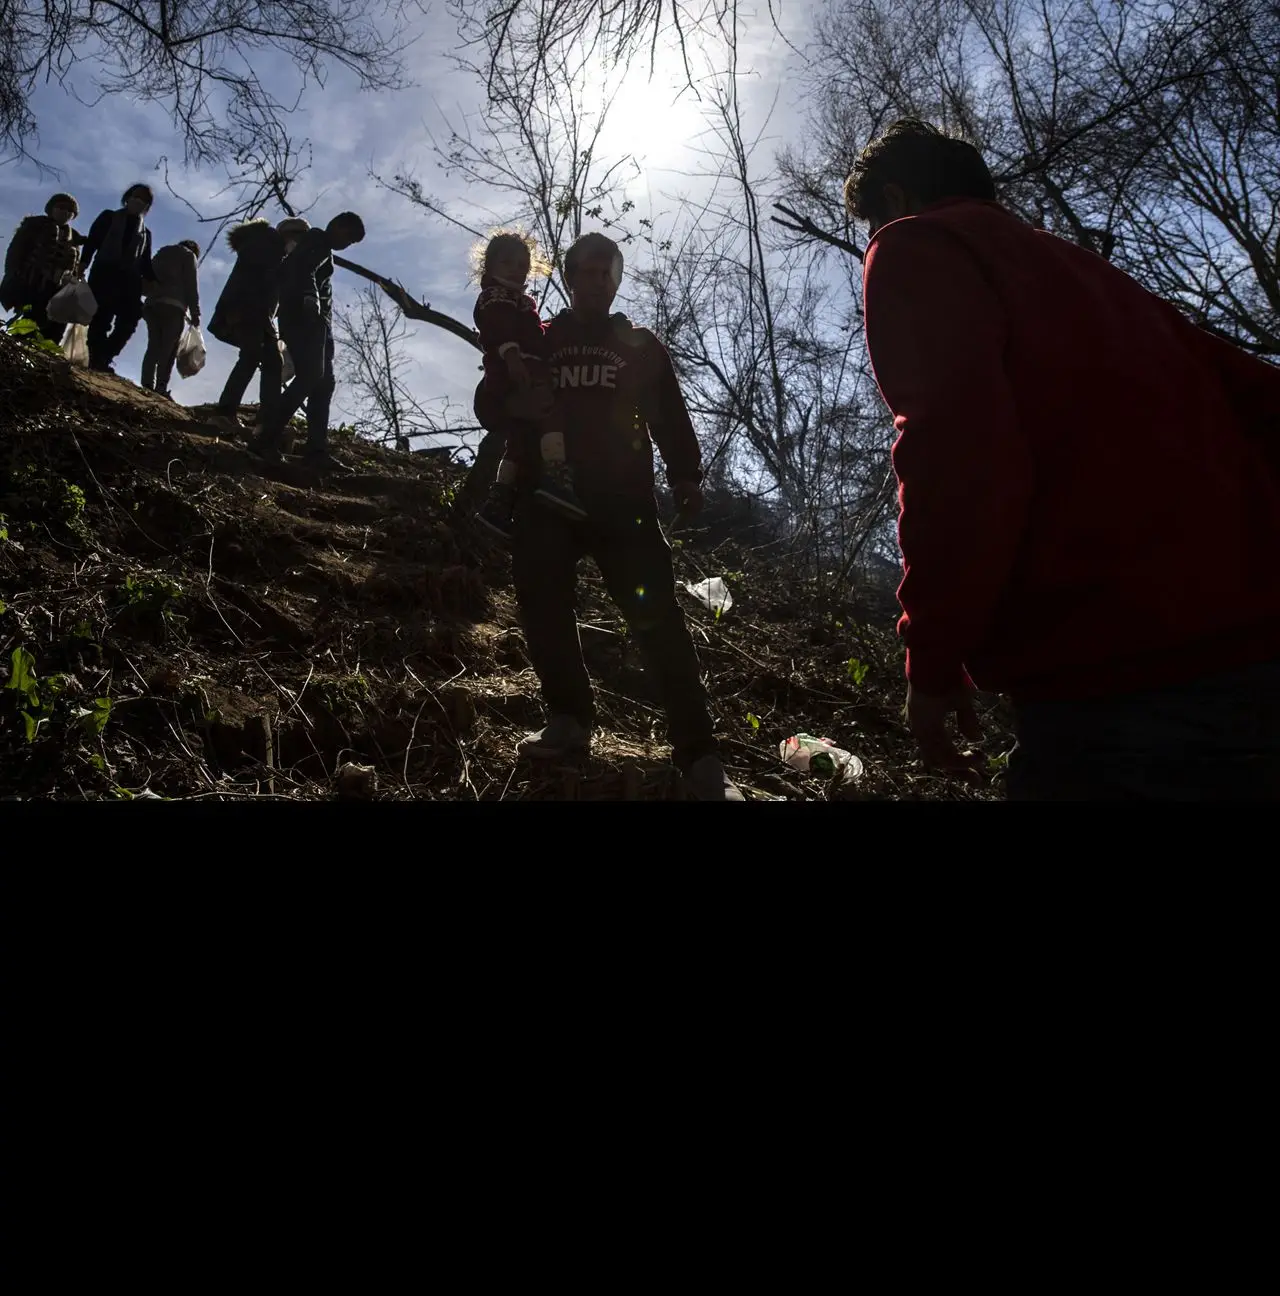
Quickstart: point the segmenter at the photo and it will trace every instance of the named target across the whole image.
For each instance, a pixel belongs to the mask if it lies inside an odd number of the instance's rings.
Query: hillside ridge
[[[664,726],[630,640],[591,563],[583,563],[579,611],[585,657],[596,684],[600,726],[591,758],[573,766],[539,767],[516,761],[515,742],[543,720],[536,681],[525,654],[506,557],[456,522],[450,508],[462,471],[431,454],[408,454],[337,434],[332,453],[350,471],[321,478],[295,463],[269,466],[206,423],[210,410],[178,405],[113,375],[85,372],[0,335],[0,387],[5,429],[0,465],[0,644],[8,688],[0,690],[0,796],[12,799],[324,799],[339,794],[395,800],[682,799],[683,787],[668,758]],[[676,549],[678,579],[727,578],[735,605],[721,618],[685,598],[730,771],[749,799],[991,799],[997,785],[973,789],[920,770],[901,718],[901,659],[890,610],[812,596],[786,569],[729,542],[710,549],[693,529]],[[836,787],[783,766],[777,744],[797,731],[824,734],[863,759],[866,774],[856,784]],[[988,707],[988,752],[993,775],[1012,740]]]

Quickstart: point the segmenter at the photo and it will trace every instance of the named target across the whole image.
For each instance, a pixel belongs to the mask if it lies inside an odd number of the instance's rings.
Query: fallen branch
[[[428,323],[444,329],[472,345],[477,351],[482,349],[478,333],[461,322],[441,312],[432,310],[429,305],[416,302],[400,284],[345,258],[335,255],[333,259],[336,265],[363,277],[380,286],[399,304],[406,317]]]
[[[824,230],[817,226],[811,218],[803,216],[782,204],[776,202],[773,207],[784,214],[790,220],[783,220],[776,216],[770,217],[771,221],[789,230],[826,243],[852,255],[861,262],[864,258],[864,252],[855,243]]]

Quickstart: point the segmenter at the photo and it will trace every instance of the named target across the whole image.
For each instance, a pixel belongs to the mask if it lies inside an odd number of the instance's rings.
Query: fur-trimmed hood
[[[227,234],[226,239],[229,249],[239,257],[247,253],[257,259],[283,255],[284,240],[269,221],[259,218],[242,222],[232,227]]]

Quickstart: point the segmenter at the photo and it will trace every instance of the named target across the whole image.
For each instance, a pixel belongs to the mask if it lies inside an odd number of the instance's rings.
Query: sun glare
[[[601,87],[605,91],[616,88],[601,135],[601,158],[612,158],[630,154],[647,165],[673,164],[696,139],[704,127],[702,107],[689,90],[679,93],[675,76],[659,64],[651,80],[648,74],[648,64],[646,59],[628,71],[620,84],[615,81]]]

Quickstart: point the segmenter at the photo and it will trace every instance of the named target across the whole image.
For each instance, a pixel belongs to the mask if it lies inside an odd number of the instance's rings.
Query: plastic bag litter
[[[96,298],[87,282],[77,280],[68,283],[56,292],[46,305],[47,318],[56,323],[87,325],[93,318],[97,309]]]
[[[204,366],[207,354],[202,333],[196,325],[188,328],[179,345],[176,360],[176,368],[182,378],[189,378],[199,373]]]
[[[851,782],[861,777],[864,771],[863,763],[858,757],[834,744],[830,739],[801,733],[779,743],[779,753],[784,763],[802,772],[810,772],[820,776],[829,778],[841,771],[841,782]]]
[[[714,613],[724,614],[733,607],[732,595],[723,577],[711,577],[697,583],[685,583],[683,587],[685,591]]]
[[[87,341],[87,325],[78,323],[68,325],[64,332],[61,346],[63,353],[73,366],[88,367],[89,355]]]

